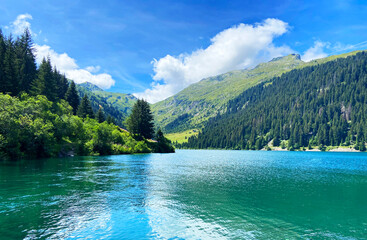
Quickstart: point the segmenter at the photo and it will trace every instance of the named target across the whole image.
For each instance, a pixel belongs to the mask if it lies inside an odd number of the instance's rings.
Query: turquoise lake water
[[[199,150],[179,150],[174,154],[152,154],[34,160],[19,162],[0,162],[0,239],[66,239],[70,238],[95,239],[367,239],[367,153],[282,152]]]

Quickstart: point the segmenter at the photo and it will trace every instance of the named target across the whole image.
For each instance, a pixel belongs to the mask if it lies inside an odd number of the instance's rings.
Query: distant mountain
[[[259,84],[246,90],[227,104],[226,112],[209,120],[197,137],[191,137],[184,146],[191,148],[261,149],[275,146],[290,149],[304,149],[308,148],[329,149],[333,147],[353,147],[358,150],[365,151],[367,139],[367,52],[360,52],[345,58],[338,58],[334,56],[327,59],[318,60],[304,65],[309,67],[299,68]]]
[[[196,83],[191,85],[175,95],[162,101],[152,105],[152,111],[155,116],[156,124],[169,133],[181,132],[187,130],[201,128],[206,121],[212,117],[225,112],[228,102],[238,96],[246,90],[252,87],[297,68],[301,68],[321,64],[339,58],[346,57],[350,55],[355,55],[358,51],[354,52],[333,56],[308,62],[303,62],[298,54],[293,54],[283,57],[276,58],[266,63],[262,63],[254,68],[250,69],[232,71],[227,73],[212,77],[206,78]]]
[[[78,86],[82,87],[87,90],[92,92],[97,91],[104,91],[104,90],[97,86],[89,82],[85,82],[85,83],[78,84]]]
[[[86,83],[78,84],[77,88],[82,98],[86,94],[89,98],[91,102],[93,109],[96,113],[101,106],[107,116],[111,116],[116,119],[116,124],[123,126],[123,122],[130,113],[131,109],[137,98],[130,94],[119,93],[109,92],[103,90],[97,86],[91,83],[87,82]]]

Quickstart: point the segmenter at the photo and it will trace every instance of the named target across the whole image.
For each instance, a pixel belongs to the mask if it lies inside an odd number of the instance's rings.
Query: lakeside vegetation
[[[92,107],[91,102],[86,93],[81,97],[74,82],[67,80],[65,76],[52,67],[50,59],[43,59],[38,69],[35,60],[35,55],[29,30],[25,30],[22,36],[14,40],[11,36],[5,37],[0,30],[0,159],[38,158],[45,157],[81,155],[100,155],[155,152],[175,152],[170,142],[163,135],[161,131],[154,133],[153,118],[148,104],[144,100],[138,101],[145,106],[143,114],[130,116],[129,121],[133,123],[138,122],[144,125],[151,124],[148,133],[139,129],[130,133],[123,130],[116,124],[116,119],[110,116],[106,116],[101,105],[96,113]],[[135,104],[132,111],[141,111],[140,105]],[[156,138],[156,141],[152,141],[147,138]]]
[[[238,97],[229,102],[226,112],[209,120],[197,137],[191,137],[188,142],[178,146],[185,148],[212,148],[260,150],[273,146],[290,150],[318,148],[325,151],[329,146],[352,146],[355,150],[365,151],[367,138],[367,67],[367,52],[360,52],[353,56],[338,59],[322,64],[291,71],[271,80],[272,84],[265,82],[247,90]]]

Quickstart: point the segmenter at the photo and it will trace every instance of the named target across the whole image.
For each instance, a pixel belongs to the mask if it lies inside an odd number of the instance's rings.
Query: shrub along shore
[[[66,101],[52,102],[42,95],[35,96],[31,96],[24,94],[19,98],[0,93],[0,158],[11,159],[51,157],[59,157],[75,155],[101,155],[122,154],[160,152],[163,146],[170,145],[169,141],[165,142],[165,138],[157,142],[149,141],[143,138],[137,141],[137,136],[127,132],[123,131],[117,126],[106,121],[99,123],[96,119],[92,119],[88,117],[84,118],[73,115],[73,109]],[[175,150],[171,147],[169,153]]]

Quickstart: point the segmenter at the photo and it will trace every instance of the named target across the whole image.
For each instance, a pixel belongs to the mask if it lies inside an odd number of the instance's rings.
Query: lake
[[[179,150],[174,154],[150,154],[97,157],[82,157],[6,162],[0,163],[0,239],[77,238],[104,239],[367,239],[367,153],[297,152],[234,151],[208,150]]]

